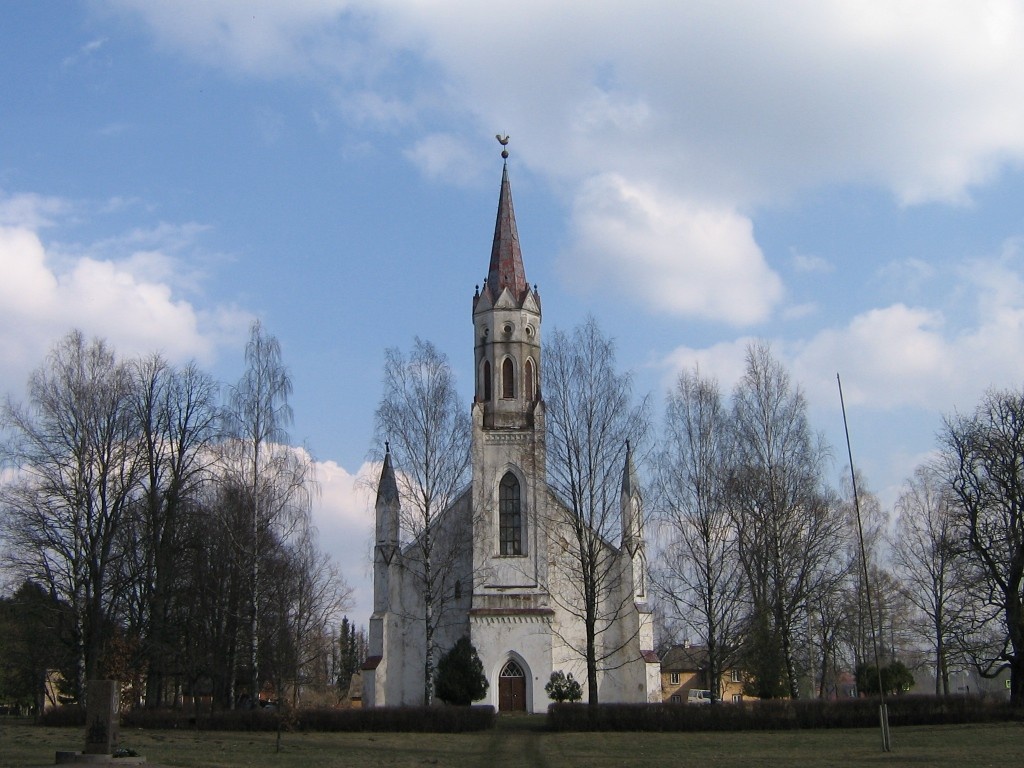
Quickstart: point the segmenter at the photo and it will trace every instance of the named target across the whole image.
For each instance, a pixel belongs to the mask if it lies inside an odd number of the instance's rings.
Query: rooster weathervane
[[[509,142],[509,135],[496,134],[496,138],[503,148],[501,153],[502,159],[506,159],[510,156],[507,150],[507,146]]]

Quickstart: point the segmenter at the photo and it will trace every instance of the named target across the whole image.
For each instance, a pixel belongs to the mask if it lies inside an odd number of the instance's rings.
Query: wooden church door
[[[499,711],[503,712],[526,711],[526,689],[524,672],[517,662],[511,660],[502,668],[499,678]]]

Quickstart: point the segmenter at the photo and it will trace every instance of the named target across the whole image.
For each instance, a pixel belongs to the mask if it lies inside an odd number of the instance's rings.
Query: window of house
[[[514,474],[509,472],[502,478],[499,488],[499,521],[500,555],[522,555],[522,519],[520,485],[518,480]]]
[[[670,683],[674,685],[679,685],[679,673],[674,672],[670,674]]]
[[[732,697],[732,702],[737,704],[742,703],[743,703],[743,695],[741,694],[733,694]]]
[[[491,400],[491,366],[489,361],[485,360],[483,364],[482,377],[482,397],[483,401],[487,402]]]
[[[730,673],[730,680],[734,683],[738,683],[742,682],[741,676],[739,670],[733,669]]]
[[[502,364],[502,398],[507,399],[511,399],[515,397],[514,392],[514,367],[511,358],[505,358]]]
[[[680,695],[672,695],[670,698],[670,702],[673,704],[680,704],[682,700]]]

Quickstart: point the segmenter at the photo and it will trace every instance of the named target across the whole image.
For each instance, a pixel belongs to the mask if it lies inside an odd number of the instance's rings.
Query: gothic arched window
[[[514,367],[511,358],[505,358],[502,364],[502,399],[511,399],[515,397],[514,378]]]
[[[534,367],[532,359],[528,359],[525,364],[524,369],[524,396],[527,401],[532,401],[536,399],[534,377]]]
[[[499,486],[499,525],[500,555],[522,555],[522,517],[520,484],[516,476],[509,471],[502,479]]]
[[[500,673],[500,677],[507,678],[521,678],[525,677],[524,673],[520,665],[514,660],[509,660],[502,669]]]
[[[482,397],[483,401],[487,402],[491,400],[491,391],[492,387],[491,380],[491,366],[489,361],[485,360],[483,364],[482,375]]]

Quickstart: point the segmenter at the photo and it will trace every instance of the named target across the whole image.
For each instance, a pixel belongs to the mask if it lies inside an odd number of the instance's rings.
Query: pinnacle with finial
[[[496,138],[503,148],[501,153],[502,159],[507,159],[509,156],[507,149],[510,137],[508,135],[496,134]]]

